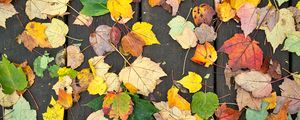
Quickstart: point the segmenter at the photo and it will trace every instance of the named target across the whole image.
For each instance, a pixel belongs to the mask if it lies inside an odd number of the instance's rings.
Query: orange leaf
[[[281,107],[279,112],[276,114],[272,114],[268,116],[267,120],[288,120],[288,108],[291,101],[292,100],[286,100],[286,101],[282,107]]]
[[[73,102],[72,94],[70,94],[66,93],[63,89],[59,89],[58,99],[58,103],[64,107],[66,109],[70,108],[71,106],[72,108]]]
[[[226,104],[222,104],[215,112],[215,114],[219,119],[220,120],[238,120],[240,115],[240,112],[237,110],[235,110],[226,106]]]
[[[162,2],[162,0],[148,0],[149,5],[152,7],[154,7],[160,5]]]
[[[242,34],[235,34],[233,37],[225,41],[224,43],[221,47],[219,51],[221,52],[225,52],[229,57],[229,62],[228,60],[229,67],[231,67],[234,71],[241,68],[246,68],[260,70],[260,69],[262,65],[263,57],[263,53],[261,49],[258,45],[258,42],[254,40],[250,40],[252,39],[250,37],[246,37]]]
[[[11,3],[12,0],[0,0],[0,3],[7,3],[5,4]]]
[[[210,25],[211,22],[214,15],[216,14],[213,8],[209,5],[205,3],[201,4],[200,5],[193,8],[192,17],[193,15],[194,23],[197,25],[195,26],[199,26],[202,23],[204,23],[208,25]]]
[[[205,63],[205,67],[209,67],[209,65],[212,65],[217,59],[217,53],[215,49],[210,43],[206,42],[205,41],[204,45],[198,44],[194,55],[191,59],[193,62],[199,63],[197,64]]]
[[[187,101],[182,97],[178,94],[179,89],[174,86],[172,86],[168,91],[167,95],[168,103],[170,107],[174,107],[175,106],[181,110],[190,110],[190,103]]]
[[[131,55],[136,56],[136,57],[141,55],[143,51],[143,47],[145,44],[145,43],[142,39],[141,37],[140,37],[136,34],[132,32],[128,33],[127,35],[122,38],[121,42],[123,49],[125,52],[129,52]]]

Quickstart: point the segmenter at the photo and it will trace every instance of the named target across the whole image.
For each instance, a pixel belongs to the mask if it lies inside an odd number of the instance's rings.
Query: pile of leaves
[[[236,101],[238,110],[229,107],[224,103],[219,103],[219,98],[214,92],[202,92],[202,76],[190,70],[187,75],[176,81],[167,93],[167,101],[156,102],[145,99],[167,75],[159,64],[147,57],[142,56],[144,46],[148,46],[160,43],[152,29],[153,25],[147,22],[135,22],[130,29],[125,24],[133,18],[132,3],[141,1],[135,0],[80,0],[84,7],[78,12],[72,8],[78,15],[73,23],[82,26],[89,26],[93,21],[93,16],[101,16],[109,13],[112,20],[119,25],[124,25],[128,32],[124,35],[118,26],[99,25],[89,36],[89,42],[97,56],[88,59],[89,67],[78,69],[84,61],[84,56],[80,43],[71,45],[58,52],[55,57],[46,52],[36,58],[33,62],[33,69],[25,62],[18,64],[10,62],[6,55],[2,55],[2,61],[0,62],[1,106],[5,107],[4,120],[17,119],[36,119],[37,115],[36,110],[30,108],[29,104],[23,96],[27,89],[34,84],[35,77],[44,77],[45,70],[58,81],[52,87],[56,94],[51,100],[47,109],[43,114],[44,120],[64,120],[64,112],[80,100],[81,93],[86,92],[97,97],[84,105],[95,111],[89,115],[87,120],[106,120],[110,119],[135,120],[153,119],[162,120],[198,120],[205,119],[238,120],[243,110],[246,110],[246,119],[253,120],[263,119],[276,120],[284,120],[291,119],[291,114],[300,114],[300,95],[296,92],[300,90],[300,74],[291,72],[289,76],[282,77],[281,67],[278,61],[269,57],[264,57],[263,52],[259,46],[259,42],[253,39],[250,34],[259,29],[264,30],[267,40],[271,45],[274,52],[281,43],[284,50],[300,55],[300,33],[299,28],[300,3],[295,7],[279,8],[286,0],[278,0],[258,9],[259,0],[215,0],[215,8],[205,3],[195,6],[191,11],[193,22],[177,14],[181,0],[147,0],[151,7],[160,6],[175,16],[166,24],[170,27],[169,34],[183,49],[197,48],[191,61],[207,67],[215,64],[218,52],[222,52],[228,54],[228,60],[224,73],[228,87],[237,91]],[[69,15],[67,11],[69,0],[27,0],[25,10],[30,22],[26,24],[25,29],[17,38],[16,42],[23,45],[31,52],[36,48],[59,48],[65,44],[68,32],[69,28],[58,16]],[[229,39],[224,42],[217,52],[215,47],[211,44],[217,37],[216,29],[212,26],[215,15],[221,22],[227,22],[232,19],[241,24],[242,33],[237,33]],[[5,20],[18,13],[11,4],[12,0],[0,0],[0,26],[6,27]],[[112,52],[117,52],[125,61],[124,66],[119,73],[109,72],[111,65],[106,63],[105,58]],[[273,92],[272,83],[283,80],[280,86],[281,93]],[[190,103],[178,93],[192,93],[192,99]],[[36,19],[51,19],[51,22],[37,22]],[[135,58],[133,62],[128,61],[131,57]],[[204,78],[210,77],[208,73]]]

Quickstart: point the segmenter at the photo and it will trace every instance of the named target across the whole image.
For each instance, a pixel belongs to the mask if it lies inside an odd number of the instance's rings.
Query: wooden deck
[[[135,12],[134,18],[127,24],[130,28],[134,22],[141,21],[145,21],[154,25],[153,30],[161,43],[161,45],[156,45],[148,46],[144,48],[143,56],[149,57],[156,62],[163,62],[167,63],[161,66],[168,75],[169,76],[163,78],[163,82],[157,86],[157,87],[151,98],[156,101],[166,100],[166,93],[172,84],[172,79],[177,80],[182,78],[182,69],[184,58],[186,51],[182,49],[180,45],[170,37],[168,33],[170,28],[167,25],[173,16],[169,13],[160,7],[151,8],[148,4],[147,0],[142,0],[142,2],[137,4],[133,4],[133,8]],[[25,0],[14,0],[13,4],[19,13],[6,21],[7,29],[0,28],[0,54],[6,54],[11,61],[19,63],[25,60],[28,60],[31,67],[33,66],[33,60],[41,53],[48,51],[51,56],[55,56],[58,51],[65,48],[61,47],[56,49],[42,49],[38,48],[33,52],[28,51],[23,44],[19,45],[16,41],[16,37],[24,30],[24,26],[29,22],[29,20],[25,13]],[[205,84],[213,87],[211,88],[201,89],[203,90],[215,92],[220,98],[221,103],[226,102],[235,103],[236,93],[234,90],[229,90],[225,83],[224,72],[224,68],[213,66],[206,68],[189,60],[194,54],[195,48],[190,50],[186,64],[185,76],[189,70],[196,72],[203,76],[210,73],[210,78],[205,80]],[[111,19],[109,14],[94,18],[93,22],[89,29],[86,27],[74,25],[72,24],[77,14],[73,10],[69,8],[70,15],[67,15],[62,18],[69,27],[69,31],[68,36],[85,40],[81,44],[81,49],[82,49],[90,44],[88,39],[90,32],[100,25],[105,24],[112,26],[114,23]],[[51,96],[56,96],[52,88],[57,79],[51,79],[48,73],[46,72],[44,78],[37,78],[33,86],[29,89],[36,101],[39,107],[38,114],[38,119],[42,120],[42,113],[46,111],[47,105],[49,104]],[[213,43],[217,50],[222,45],[224,41],[231,37],[236,33],[240,33],[242,32],[238,24],[233,20],[226,23],[221,23],[219,20],[215,19],[213,25],[216,29],[219,25],[217,40]],[[87,93],[82,93],[80,101],[78,104],[74,104],[70,110],[66,110],[65,115],[65,119],[72,120],[85,120],[92,110],[81,105],[86,103],[97,96],[92,96]],[[281,51],[282,46],[280,46],[272,57],[280,61],[282,67],[292,72],[300,71],[300,57],[295,55],[294,53],[289,53],[285,51]],[[214,0],[185,0],[181,5],[178,14],[185,17],[188,15],[190,8],[205,2],[214,7]],[[250,36],[260,42],[260,46],[264,52],[264,56],[272,56],[272,53],[269,42],[265,44],[265,36],[264,32],[259,30],[257,34],[254,37],[255,30]],[[111,71],[118,73],[121,69],[123,65],[123,60],[117,53],[113,53],[106,58],[106,62],[112,65]],[[87,60],[96,55],[91,47],[83,52],[85,56],[85,60],[78,70],[88,67]],[[227,61],[227,58],[225,54],[219,53],[216,64],[224,66]],[[69,2],[72,7],[79,11],[82,7],[82,6],[79,0],[73,0]],[[27,91],[24,95],[26,99],[30,102],[32,108],[36,109],[32,98]],[[295,6],[298,0],[291,0],[285,3],[282,7]],[[282,82],[274,83],[274,89],[278,92],[280,91],[278,86]],[[77,42],[68,39],[64,46],[67,46]],[[191,95],[187,94],[180,94],[189,101],[191,101]],[[265,6],[268,0],[262,0],[263,2],[258,6]],[[36,21],[47,22],[51,20],[38,20]],[[190,15],[188,20],[192,21],[192,17]],[[283,71],[283,75],[288,74]]]

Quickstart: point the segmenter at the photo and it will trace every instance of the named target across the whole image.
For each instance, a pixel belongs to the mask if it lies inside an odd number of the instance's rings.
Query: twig
[[[36,107],[36,110],[39,110],[39,107],[34,97],[30,91],[29,89],[27,90],[29,94],[33,100]]]
[[[182,70],[183,68],[182,74],[183,76],[185,72],[186,62],[187,57],[190,50],[190,48],[189,48],[186,53],[185,56],[183,63],[183,67]]]

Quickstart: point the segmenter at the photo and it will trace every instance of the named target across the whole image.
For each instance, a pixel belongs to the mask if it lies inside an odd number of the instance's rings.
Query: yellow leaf
[[[267,102],[268,104],[267,110],[268,109],[274,109],[276,107],[277,97],[276,92],[274,92],[271,94],[272,95],[268,97],[263,99],[263,101]]]
[[[66,90],[67,93],[70,94],[73,92],[73,88],[71,86],[72,82],[72,78],[71,80],[70,76],[62,76],[64,77],[59,77],[59,78],[58,82],[54,84],[52,88],[56,93],[57,95],[59,94],[59,90],[62,89]]]
[[[189,110],[181,110],[177,107],[173,107],[169,106],[167,102],[156,102],[158,103],[153,102],[154,106],[160,111],[156,113],[152,116],[154,116],[156,120],[196,120],[196,116],[195,115],[191,115],[191,111]]]
[[[64,118],[64,108],[59,104],[55,101],[53,97],[51,97],[50,105],[47,107],[47,111],[44,113],[43,114],[43,119],[46,120],[63,120]]]
[[[202,80],[202,77],[196,73],[194,72],[189,72],[187,76],[183,77],[182,79],[177,82],[181,84],[186,88],[190,90],[189,91],[190,93],[194,93],[198,91],[202,88],[202,83],[201,85]]]
[[[173,86],[168,90],[167,95],[168,103],[170,107],[174,107],[175,106],[181,110],[190,110],[190,103],[187,101],[182,97],[178,94],[179,89],[174,86]]]
[[[193,62],[199,63],[197,64],[205,63],[205,67],[208,67],[214,63],[217,59],[217,53],[214,47],[210,43],[206,42],[205,41],[204,45],[198,44],[194,55],[191,59]]]
[[[67,25],[62,21],[58,19],[54,18],[53,18],[51,22],[52,23],[45,23],[45,24],[47,27],[45,31],[46,37],[47,35],[48,40],[53,48],[57,48],[65,44],[66,39],[65,37],[69,30]]]
[[[119,92],[120,90],[121,81],[119,79],[118,75],[114,73],[106,73],[103,78],[103,79],[105,82],[107,86],[107,92],[112,91],[114,91]]]
[[[145,43],[146,45],[159,44],[161,43],[157,40],[157,39],[155,35],[151,29],[152,29],[152,25],[150,23],[144,22],[138,22],[134,24],[132,28],[132,32],[136,33],[139,37],[140,36]]]
[[[94,77],[93,77],[92,73],[91,73],[89,68],[84,68],[86,69],[83,69],[79,72],[78,72],[77,76],[79,83],[80,86],[88,86],[91,81],[92,81]]]
[[[196,117],[196,120],[204,120],[204,119],[198,116],[198,114],[193,115]]]
[[[249,3],[255,6],[257,6],[260,2],[260,0],[230,0],[230,3],[233,9],[238,10],[240,10],[238,9],[246,3]]]
[[[105,73],[106,74],[107,73],[110,68],[110,67],[106,62],[105,64],[104,59],[105,57],[103,56],[95,56],[97,57],[90,58],[88,61],[89,65],[94,76],[103,77]]]
[[[68,93],[64,91],[66,90],[62,89],[59,89],[58,99],[57,103],[58,101],[58,104],[62,105],[65,109],[67,109],[71,107],[72,107],[73,103],[72,93]]]
[[[42,0],[27,0],[26,5],[25,11],[30,20],[34,19],[35,18],[45,19],[47,18],[47,14],[41,12],[41,10],[45,9],[47,7],[44,7],[49,5],[49,3]]]
[[[32,42],[36,42],[40,47],[45,48],[45,47],[50,48],[51,46],[48,40],[47,39],[47,35],[46,37],[45,31],[47,27],[46,25],[36,22],[30,22],[26,25],[25,29],[26,30],[24,31],[36,41],[32,41]]]
[[[97,94],[101,95],[105,93],[107,89],[107,87],[104,81],[101,77],[95,76],[95,77],[90,83],[87,89],[89,93],[89,94],[93,95]]]
[[[217,9],[216,11],[219,18],[224,22],[226,22],[235,17],[235,10],[232,9],[229,3],[225,2],[220,3],[222,4],[217,4]]]
[[[129,91],[129,92],[134,94],[135,93],[139,90],[131,84],[129,83],[125,83],[124,85]]]
[[[0,3],[0,14],[1,12],[0,17],[0,26],[4,27],[5,28],[6,28],[5,21],[6,23],[6,19],[7,19],[18,13],[15,9],[13,5],[9,3],[10,4]]]
[[[128,19],[128,20],[132,18],[133,18],[133,13],[132,8],[130,4],[133,1],[131,0],[108,0],[107,3],[107,7],[111,14],[111,18],[112,17],[114,21],[118,22],[124,20],[124,19]]]

